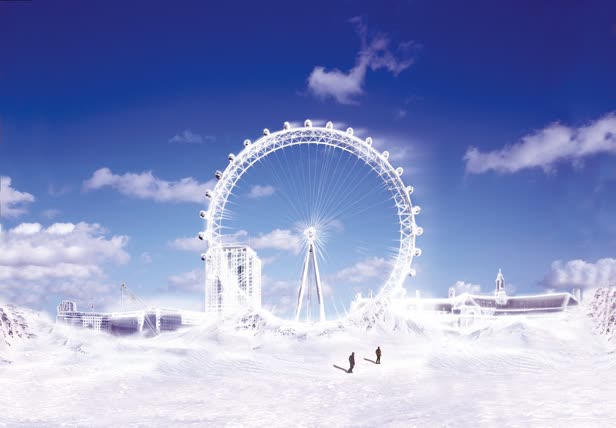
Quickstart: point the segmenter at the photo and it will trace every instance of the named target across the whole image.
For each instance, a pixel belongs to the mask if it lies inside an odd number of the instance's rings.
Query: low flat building
[[[581,298],[579,290],[575,290],[571,293],[567,292],[537,294],[533,295],[511,296],[507,295],[505,285],[505,279],[500,269],[496,278],[496,285],[494,294],[479,294],[463,293],[457,296],[454,288],[449,288],[448,298],[421,298],[419,291],[414,298],[402,298],[400,302],[407,311],[428,311],[443,314],[453,314],[461,317],[542,314],[566,311],[579,305]],[[355,302],[355,307],[360,307],[368,302],[370,298],[364,298],[359,295]]]
[[[166,331],[174,331],[184,326],[195,325],[203,321],[204,317],[202,313],[163,308],[154,308],[138,311],[114,312],[92,312],[78,311],[76,303],[71,301],[62,301],[57,308],[56,322],[76,327],[106,332],[116,335],[129,335],[138,333],[155,334]]]

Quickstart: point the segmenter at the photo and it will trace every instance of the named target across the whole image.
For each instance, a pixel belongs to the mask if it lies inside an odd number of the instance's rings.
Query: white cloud
[[[373,145],[377,150],[382,151],[387,150],[390,154],[389,161],[394,167],[401,166],[404,170],[404,177],[419,173],[421,169],[421,165],[425,164],[425,152],[418,148],[422,145],[417,143],[407,136],[395,135],[377,135],[373,137]]]
[[[291,251],[295,254],[298,254],[302,246],[302,242],[300,237],[289,230],[284,229],[276,229],[268,233],[262,234],[255,238],[251,238],[249,241],[250,246],[256,249],[277,249]]]
[[[334,274],[332,278],[343,281],[354,283],[360,283],[369,280],[380,279],[386,276],[391,269],[391,263],[383,258],[379,257],[374,257],[369,259],[363,260],[349,267],[343,269]]]
[[[48,194],[51,196],[58,197],[63,196],[71,192],[72,188],[71,186],[67,185],[59,185],[49,184],[48,189]]]
[[[534,168],[541,168],[547,172],[554,170],[557,163],[562,162],[569,162],[578,167],[585,158],[596,154],[607,153],[616,154],[616,113],[610,113],[585,126],[574,128],[555,123],[522,138],[519,142],[501,149],[483,153],[473,146],[469,148],[464,157],[467,172],[478,174],[492,170],[503,173],[513,173],[523,169]]]
[[[168,246],[174,249],[182,251],[198,252],[201,253],[207,250],[207,243],[201,240],[196,236],[192,237],[186,237],[178,238],[172,241],[168,242]],[[231,244],[240,242],[248,237],[248,232],[244,230],[239,230],[237,232],[223,236],[223,242],[227,244]]]
[[[41,224],[37,223],[21,223],[16,227],[10,230],[11,233],[18,235],[32,235],[40,232],[42,228]]]
[[[273,279],[266,275],[262,275],[262,291],[263,295],[267,297],[272,296],[276,296],[280,294],[286,294],[290,295],[294,292],[297,292],[299,285],[299,280],[292,280],[294,281],[287,280]]]
[[[150,253],[146,252],[143,252],[140,256],[140,260],[141,264],[147,265],[152,263],[153,259]]]
[[[357,31],[361,39],[361,49],[357,56],[355,66],[347,72],[336,69],[328,70],[321,66],[315,67],[308,78],[308,90],[316,96],[322,98],[333,97],[339,104],[356,104],[356,97],[363,94],[363,87],[368,69],[375,70],[383,68],[397,76],[401,72],[410,67],[413,62],[409,55],[413,42],[400,43],[397,50],[401,58],[396,57],[390,47],[390,41],[387,34],[378,34],[369,39],[367,28],[360,18],[355,17],[350,21],[356,25]]]
[[[113,174],[111,170],[107,168],[102,168],[94,172],[93,176],[83,183],[83,189],[87,191],[98,189],[105,187],[111,187],[126,195],[136,197],[142,199],[149,199],[161,202],[192,202],[205,204],[206,200],[204,195],[206,190],[213,188],[215,184],[214,180],[204,183],[200,183],[191,177],[183,178],[178,181],[164,181],[154,176],[151,171],[144,172],[139,174],[133,173],[126,173],[122,175]]]
[[[202,144],[208,142],[214,141],[216,139],[212,136],[203,136],[195,133],[187,129],[171,138],[168,143],[177,143],[198,144]]]
[[[129,240],[126,236],[106,236],[106,232],[100,225],[83,223],[55,223],[45,229],[40,223],[23,223],[12,229],[0,233],[0,295],[17,303],[39,303],[48,296],[60,293],[66,297],[100,296],[111,289],[100,282],[104,275],[103,266],[108,263],[125,264],[130,257],[124,248]]]
[[[612,285],[616,285],[616,259],[612,258],[603,258],[594,263],[584,261],[580,259],[572,260],[565,262],[559,260],[552,263],[550,271],[545,276],[541,285],[547,288],[561,289],[606,287]]]
[[[193,237],[188,237],[178,238],[168,243],[168,246],[174,249],[184,251],[199,252],[199,253],[203,252],[207,249],[207,245],[205,241],[201,241],[195,236]]]
[[[247,196],[250,198],[260,198],[270,196],[274,194],[275,190],[273,186],[269,185],[252,185],[250,191]]]
[[[74,231],[76,226],[74,225],[76,224],[68,223],[54,223],[54,224],[47,228],[47,232],[51,234],[60,235],[65,235],[70,233]]]
[[[35,200],[34,196],[30,193],[18,191],[11,187],[12,181],[11,177],[5,176],[0,176],[0,217],[11,218],[17,217],[25,213],[26,213],[25,204],[34,202]]]
[[[44,217],[48,219],[51,219],[56,217],[61,214],[61,211],[57,209],[47,209],[43,211],[42,210],[41,215]]]
[[[456,289],[456,294],[468,293],[473,294],[479,294],[481,290],[481,289],[480,285],[476,284],[468,283],[464,281],[456,281],[456,283],[452,286]]]
[[[194,270],[180,274],[168,276],[168,286],[170,290],[194,293],[204,293],[205,282],[204,269],[194,269]]]
[[[394,111],[394,118],[397,119],[402,119],[406,117],[408,112],[407,111],[406,109],[399,108]]]

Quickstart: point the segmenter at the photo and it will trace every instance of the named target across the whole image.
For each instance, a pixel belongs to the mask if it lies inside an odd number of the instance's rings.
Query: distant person
[[[349,361],[350,367],[348,371],[348,373],[353,373],[353,369],[355,365],[355,361],[354,352],[352,352],[352,353],[349,357]]]
[[[376,364],[380,364],[381,352],[381,351],[380,347],[377,347],[376,352]]]

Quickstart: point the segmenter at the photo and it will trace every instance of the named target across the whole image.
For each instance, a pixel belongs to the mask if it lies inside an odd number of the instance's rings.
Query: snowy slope
[[[79,426],[96,427],[119,426],[276,426],[429,427],[522,426],[612,427],[616,416],[616,360],[601,337],[589,334],[593,322],[583,311],[535,318],[515,317],[483,321],[461,331],[438,327],[438,321],[419,312],[404,318],[385,309],[376,317],[370,317],[369,329],[359,323],[332,322],[324,326],[293,325],[264,314],[251,314],[151,338],[120,338],[57,326],[18,346],[12,364],[0,365],[0,426]],[[349,352],[355,351],[357,365],[352,375],[333,366],[347,368]],[[372,364],[377,345],[383,350],[382,365]]]
[[[606,335],[609,341],[616,346],[616,287],[600,288],[592,290],[587,294],[591,295],[585,298],[589,316],[593,318],[595,325],[595,331],[599,334]]]
[[[10,304],[0,304],[0,357],[10,348],[20,342],[35,337],[27,318],[39,318],[40,316],[29,310],[20,309]]]

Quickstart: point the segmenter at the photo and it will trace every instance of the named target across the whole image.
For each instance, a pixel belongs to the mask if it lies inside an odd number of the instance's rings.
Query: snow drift
[[[164,426],[396,426],[534,426],[561,425],[569,427],[608,426],[616,419],[616,359],[601,336],[591,334],[594,319],[580,311],[537,317],[501,317],[477,322],[459,329],[452,329],[427,313],[403,314],[390,302],[381,302],[345,322],[332,322],[321,325],[297,324],[282,321],[264,312],[250,312],[153,337],[117,337],[48,323],[15,307],[11,319],[21,314],[32,336],[12,339],[11,364],[0,364],[0,426]],[[349,353],[355,352],[356,366],[353,374],[346,373]],[[376,346],[383,350],[382,365],[374,364]]]

